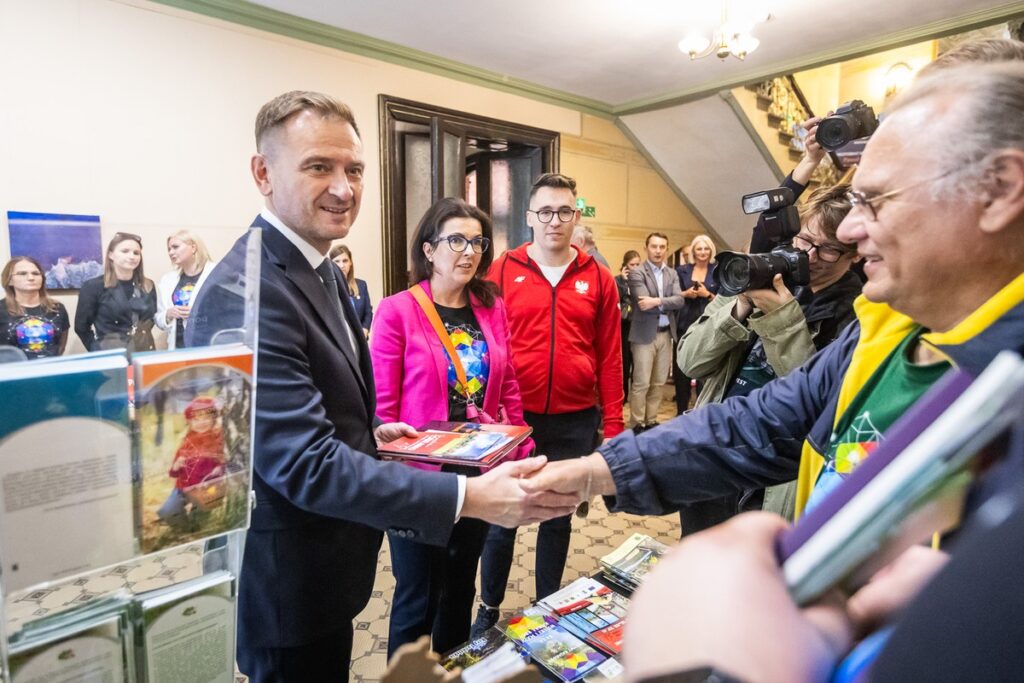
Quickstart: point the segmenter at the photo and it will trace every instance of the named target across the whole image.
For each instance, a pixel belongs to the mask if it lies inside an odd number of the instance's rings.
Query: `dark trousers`
[[[629,395],[631,375],[632,375],[632,358],[631,347],[628,341],[628,337],[631,323],[628,319],[621,322],[622,359],[623,371],[623,380],[624,396],[628,399]]]
[[[413,642],[423,635],[432,635],[432,650],[443,653],[468,640],[475,597],[475,582],[478,563],[489,525],[481,520],[465,518],[456,523],[447,547],[433,546],[389,535],[392,569],[396,582],[389,625],[388,658],[403,644]]]
[[[550,461],[564,460],[590,454],[598,444],[597,428],[601,417],[595,407],[579,412],[560,414],[524,413],[525,420],[534,430],[532,435],[539,453],[547,456]],[[572,516],[568,515],[541,523],[538,531],[535,568],[536,590],[535,600],[546,597],[560,588],[570,542]],[[491,525],[481,559],[481,600],[488,606],[499,607],[504,598],[515,548],[516,530]]]
[[[700,394],[700,390],[703,389],[703,380],[697,380],[696,387],[696,393],[693,393],[690,388],[690,381],[692,378],[684,376],[682,371],[673,361],[673,381],[676,386],[676,411],[677,415],[681,415],[690,409],[690,398],[696,399]]]
[[[732,494],[723,497],[686,504],[680,508],[681,537],[685,537],[712,527],[729,519],[737,513],[739,502],[739,494]]]
[[[284,648],[262,648],[244,647],[240,644],[237,650],[237,660],[240,671],[248,676],[250,683],[336,683],[348,681],[353,638],[352,627],[350,623],[342,629],[306,645]]]

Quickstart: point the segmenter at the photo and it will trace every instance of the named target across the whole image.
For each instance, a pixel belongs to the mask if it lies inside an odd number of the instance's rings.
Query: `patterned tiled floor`
[[[12,595],[6,602],[4,614],[11,632],[25,622],[87,601],[99,595],[124,587],[136,593],[166,586],[197,576],[200,572],[202,544],[194,544],[159,555],[154,555],[62,584]],[[679,537],[678,515],[662,517],[644,517],[622,514],[609,514],[601,501],[596,500],[586,521],[574,518],[573,534],[563,584],[595,572],[599,567],[599,558],[617,546],[634,532],[647,533],[667,543],[674,543]],[[386,666],[387,631],[394,580],[390,570],[389,548],[385,541],[378,558],[377,576],[372,597],[366,609],[356,618],[351,680],[365,683],[378,682]],[[502,606],[503,617],[528,606],[533,592],[533,571],[537,524],[520,530],[505,602]],[[663,423],[675,415],[675,405],[666,399],[658,420]],[[244,682],[245,678],[239,675],[238,682]]]

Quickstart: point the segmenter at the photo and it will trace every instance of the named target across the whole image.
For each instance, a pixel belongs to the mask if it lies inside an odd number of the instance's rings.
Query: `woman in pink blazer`
[[[381,300],[373,322],[370,347],[377,393],[377,416],[385,422],[403,422],[417,427],[432,420],[467,421],[467,406],[471,400],[475,409],[495,418],[502,412],[512,424],[524,425],[520,392],[508,350],[509,331],[503,302],[496,295],[496,286],[482,278],[492,262],[491,222],[487,214],[459,199],[443,198],[425,213],[412,242],[412,275],[432,301],[466,372],[468,393],[459,389],[454,368],[433,326],[409,290]],[[412,642],[423,635],[432,635],[434,651],[444,652],[468,640],[478,561],[488,529],[486,522],[465,518],[456,523],[447,547],[431,546],[389,534],[392,567],[396,582],[389,629],[388,656],[404,643]],[[534,446],[528,440],[512,458],[524,458]],[[478,469],[444,466],[448,470],[474,476]],[[435,465],[408,463],[412,466],[439,469]]]

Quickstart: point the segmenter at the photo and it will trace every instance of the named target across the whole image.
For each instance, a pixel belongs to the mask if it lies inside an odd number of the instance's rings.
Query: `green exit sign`
[[[578,197],[576,201],[576,207],[581,213],[581,217],[596,217],[596,207],[588,206],[585,197]]]

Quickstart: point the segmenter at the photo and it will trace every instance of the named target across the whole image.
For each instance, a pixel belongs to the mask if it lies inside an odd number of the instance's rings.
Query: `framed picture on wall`
[[[85,281],[103,274],[103,254],[99,216],[18,212],[8,211],[10,250],[11,256],[30,256],[39,261],[45,272],[46,288],[53,290],[79,289]]]

